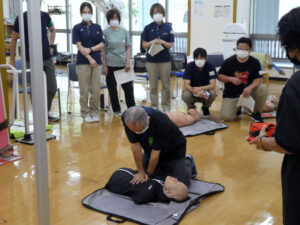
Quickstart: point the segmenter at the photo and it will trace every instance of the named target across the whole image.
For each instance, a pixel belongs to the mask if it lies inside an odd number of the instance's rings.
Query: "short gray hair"
[[[144,108],[140,106],[133,106],[129,108],[124,112],[124,120],[126,124],[129,122],[130,122],[135,126],[137,122],[144,126],[148,125],[148,114]]]

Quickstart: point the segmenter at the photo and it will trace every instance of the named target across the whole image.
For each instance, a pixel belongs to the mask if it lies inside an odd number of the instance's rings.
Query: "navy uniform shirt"
[[[183,159],[186,153],[186,140],[184,136],[177,126],[171,121],[167,115],[159,111],[152,108],[144,107],[150,117],[150,121],[148,130],[141,134],[137,134],[133,132],[129,129],[125,123],[123,114],[122,121],[125,128],[126,133],[130,143],[140,143],[145,153],[150,156],[152,149],[156,150],[160,150],[160,155],[159,160],[162,161],[176,160]]]
[[[137,184],[131,184],[130,182],[137,171],[132,170],[127,168],[120,168],[113,173],[108,182],[105,186],[106,189],[113,193],[127,196],[133,199],[134,202],[138,204],[144,204],[150,202],[170,202],[170,199],[163,192],[163,186],[164,182],[160,180],[151,179],[146,182],[141,183]]]
[[[174,31],[173,33],[171,24],[167,23],[163,23],[159,25],[155,22],[151,22],[153,23],[148,24],[144,29],[141,36],[143,42],[144,41],[149,42],[157,38],[159,38],[167,42],[174,42]],[[165,49],[153,56],[147,53],[146,56],[146,61],[149,62],[161,63],[162,62],[169,62],[171,61],[171,57],[169,51],[170,50],[163,45],[162,45]]]
[[[100,25],[92,23],[89,27],[86,22],[81,22],[73,27],[72,35],[73,43],[74,44],[78,43],[76,42],[81,42],[81,45],[86,48],[90,48],[95,46],[99,44],[104,41],[103,37],[103,33]],[[88,60],[85,56],[84,56],[78,51],[77,55],[77,59],[76,63],[77,65],[82,64],[90,64]],[[96,61],[98,65],[102,65],[101,55],[101,51],[96,51],[98,52],[94,52],[90,53],[91,57]]]
[[[187,65],[187,66],[184,73],[183,79],[189,80],[191,81],[190,84],[191,87],[197,87],[209,85],[211,79],[216,79],[217,77],[217,73],[213,65],[208,62],[206,62],[202,68],[202,69],[196,66],[195,61],[191,62]]]
[[[261,66],[259,61],[255,58],[251,56],[249,56],[249,58],[246,62],[242,63],[239,62],[236,55],[233,55],[225,60],[221,66],[220,71],[219,69],[218,74],[222,74],[227,76],[239,78],[241,80],[241,84],[239,86],[235,86],[234,84],[230,82],[226,82],[225,84],[225,88],[223,94],[223,98],[238,98],[243,92],[244,88],[245,88],[251,84],[255,79],[262,78],[262,75],[260,75]]]
[[[41,11],[41,23],[42,43],[43,61],[50,59],[52,57],[50,53],[50,48],[49,41],[47,35],[48,27],[54,26],[53,25],[50,15],[48,13]],[[28,27],[27,12],[25,12],[23,13],[24,23],[25,43],[26,51],[26,60],[29,61],[29,50],[28,31]],[[15,32],[19,33],[19,22],[18,17],[17,17],[14,24],[13,29]]]

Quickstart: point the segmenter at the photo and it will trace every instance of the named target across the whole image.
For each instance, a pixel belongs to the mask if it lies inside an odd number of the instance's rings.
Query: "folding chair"
[[[187,64],[187,57],[185,53],[170,53],[171,57],[171,75],[175,75],[176,77],[176,96],[173,96],[173,98],[176,98],[178,95],[178,79],[179,77],[183,77],[184,73],[182,70],[184,70]]]
[[[218,69],[222,64],[224,61],[224,57],[222,53],[218,53],[216,54],[209,54],[207,57],[207,62],[208,62],[214,66],[217,71],[218,71],[217,67]],[[224,87],[223,83],[222,83],[217,80],[216,79],[218,86],[219,86],[222,91]]]

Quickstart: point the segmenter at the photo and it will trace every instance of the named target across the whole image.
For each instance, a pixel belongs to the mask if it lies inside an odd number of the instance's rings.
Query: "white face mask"
[[[249,51],[245,50],[236,50],[236,55],[237,53],[238,58],[243,59],[247,58],[249,55]]]
[[[206,61],[205,59],[201,59],[199,60],[195,60],[195,63],[197,67],[203,67],[205,65]]]
[[[91,21],[92,17],[92,14],[86,13],[88,14],[83,13],[85,14],[82,14],[82,20],[85,21]]]
[[[153,15],[153,18],[155,22],[161,22],[162,21],[164,17],[163,14],[159,13],[157,13]]]
[[[149,126],[150,125],[146,126],[144,130],[137,132],[134,133],[138,134],[142,134],[146,132],[148,130]]]
[[[118,27],[119,25],[119,21],[117,20],[110,20],[110,24],[109,22],[110,26],[114,27]]]

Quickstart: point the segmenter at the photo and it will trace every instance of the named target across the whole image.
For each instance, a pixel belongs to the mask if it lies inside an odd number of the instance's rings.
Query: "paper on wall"
[[[118,85],[120,85],[134,80],[134,73],[133,66],[131,65],[130,69],[127,73],[125,70],[125,68],[120,70],[114,71],[115,78]]]
[[[251,111],[249,112],[253,112],[255,104],[255,103],[254,99],[250,96],[248,97],[244,97],[242,94],[239,98],[237,105],[237,107],[241,107],[239,106],[247,108],[249,110]]]
[[[154,56],[155,55],[164,49],[162,45],[160,44],[155,44],[154,41],[153,41],[151,46],[148,52],[151,56]]]

